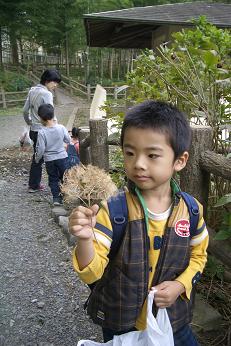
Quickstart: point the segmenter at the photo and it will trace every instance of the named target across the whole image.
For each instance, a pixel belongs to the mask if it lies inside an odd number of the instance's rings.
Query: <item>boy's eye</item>
[[[149,156],[148,154],[149,158],[155,159],[159,157],[159,155],[155,154],[149,154]]]
[[[125,154],[128,156],[133,156],[134,155],[133,152],[129,151],[125,151]]]

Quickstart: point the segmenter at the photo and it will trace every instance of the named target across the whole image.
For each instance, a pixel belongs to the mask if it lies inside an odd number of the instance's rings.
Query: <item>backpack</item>
[[[73,167],[74,166],[79,164],[80,162],[79,154],[78,153],[74,144],[68,144],[67,149],[68,158],[69,164],[69,168]]]
[[[112,240],[110,251],[108,255],[109,259],[113,259],[116,254],[122,240],[125,230],[128,218],[128,211],[125,191],[121,190],[117,196],[112,196],[108,201],[108,205],[109,213],[113,231]],[[180,191],[179,193],[182,197],[187,206],[189,214],[190,224],[190,235],[193,236],[196,232],[199,219],[199,208],[197,203],[194,197],[189,194],[185,192]]]
[[[110,251],[108,255],[109,260],[112,260],[115,256],[121,244],[127,223],[128,217],[128,210],[125,191],[121,190],[116,196],[112,196],[108,201],[108,205],[109,213],[113,231],[112,240]],[[189,214],[190,224],[190,235],[193,236],[196,232],[199,219],[199,208],[197,203],[194,197],[189,194],[181,191],[177,193],[179,193],[182,197],[187,206]],[[96,282],[88,285],[92,291],[96,283]]]

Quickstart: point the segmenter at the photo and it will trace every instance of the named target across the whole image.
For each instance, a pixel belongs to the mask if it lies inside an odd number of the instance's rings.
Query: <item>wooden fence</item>
[[[72,95],[76,92],[83,96],[85,96],[89,102],[93,97],[95,92],[96,86],[96,85],[93,86],[89,84],[86,85],[75,80],[73,78],[62,75],[62,80],[61,85],[65,87]],[[107,92],[107,96],[112,97],[116,99],[119,97],[126,98],[126,91],[127,87],[126,85],[118,87],[119,86],[103,86],[103,87]]]
[[[22,106],[22,105],[25,101],[28,91],[28,90],[23,91],[19,92],[5,92],[3,88],[1,88],[0,91],[0,107],[1,107],[5,109],[9,107],[16,106]]]
[[[204,208],[204,216],[206,220],[209,192],[210,178],[211,174],[216,175],[231,181],[231,158],[227,158],[212,151],[213,145],[213,138],[212,129],[207,126],[192,126],[192,145],[189,153],[190,157],[186,166],[182,171],[180,177],[180,185],[182,190],[191,194],[201,202]],[[108,135],[107,120],[89,120],[89,128],[85,128],[80,131],[80,159],[83,164],[92,164],[108,171],[109,169],[109,145],[119,145],[119,140],[109,140]],[[231,268],[230,244],[226,241],[214,241],[215,230],[209,229],[210,237],[210,244],[209,251],[213,254],[221,261]],[[231,272],[226,272],[226,279],[231,282]]]
[[[4,108],[5,109],[10,107],[15,106],[21,107],[24,103],[26,99],[29,89],[29,88],[23,91],[13,92],[6,92],[1,86],[0,93],[0,107]],[[12,71],[16,71],[28,76],[33,82],[34,83],[38,83],[39,81],[39,77],[35,75],[32,71],[27,71],[21,67],[20,66],[14,67],[16,66],[9,66],[8,69]]]
[[[78,81],[70,77],[66,77],[63,73],[61,77],[62,79],[61,86],[62,86],[69,91],[71,95],[77,94],[83,97],[86,97],[88,101],[91,101],[95,93],[96,85],[85,84]],[[42,69],[40,72],[40,68],[34,69],[33,71],[24,69],[19,65],[17,67],[13,66],[8,66],[8,69],[12,71],[16,71],[28,76],[34,83],[38,83],[40,79],[39,75],[43,74],[42,73]],[[126,98],[127,94],[127,85],[121,86],[103,86],[107,92],[107,96],[112,97],[115,99],[120,98]],[[14,94],[23,95],[27,93],[27,91],[18,92],[16,93],[12,93],[4,92],[4,90],[1,90],[0,106],[2,105],[3,108],[7,108],[8,105],[13,104],[13,105],[17,104],[16,97],[10,97]],[[18,103],[20,106],[22,101],[19,97]],[[25,98],[22,100],[25,101]]]

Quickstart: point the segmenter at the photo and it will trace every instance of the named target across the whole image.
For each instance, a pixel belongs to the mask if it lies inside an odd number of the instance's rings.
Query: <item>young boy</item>
[[[156,288],[153,310],[154,315],[157,308],[167,308],[173,330],[175,346],[193,346],[198,344],[189,326],[192,318],[192,307],[194,292],[194,286],[199,279],[204,268],[207,256],[206,251],[208,244],[208,233],[204,222],[202,207],[199,203],[199,220],[195,236],[190,237],[189,226],[189,214],[187,206],[179,193],[180,189],[172,178],[176,172],[180,172],[185,166],[188,160],[191,135],[190,127],[183,114],[175,107],[167,103],[151,101],[147,101],[130,109],[124,119],[121,135],[121,142],[124,159],[124,165],[129,184],[126,196],[128,211],[128,219],[124,236],[117,253],[113,260],[109,260],[108,256],[112,240],[113,231],[109,216],[107,202],[103,203],[100,209],[95,204],[90,209],[80,206],[70,214],[69,223],[70,230],[77,238],[77,245],[74,252],[74,267],[80,277],[85,283],[90,284],[102,278],[95,286],[89,299],[87,310],[93,321],[103,327],[104,342],[111,340],[113,336],[133,330],[143,330],[146,326],[147,298],[149,290]],[[93,226],[97,242],[92,233]]]
[[[59,185],[62,181],[65,170],[68,168],[67,153],[64,147],[64,142],[69,144],[71,140],[67,130],[63,125],[57,124],[54,120],[54,109],[52,105],[48,104],[42,104],[38,109],[38,114],[44,126],[38,133],[38,136],[36,148],[35,161],[39,162],[43,156],[44,159],[48,176],[49,185],[53,196],[53,204],[58,205],[62,204],[62,198]]]

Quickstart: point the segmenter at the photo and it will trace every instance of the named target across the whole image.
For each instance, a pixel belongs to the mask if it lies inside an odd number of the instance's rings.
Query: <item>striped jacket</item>
[[[125,234],[117,254],[108,264],[101,279],[96,284],[88,300],[87,311],[94,322],[104,327],[119,331],[133,328],[148,293],[149,263],[148,253],[149,241],[145,219],[145,214],[141,202],[140,206],[143,217],[137,220],[128,220]],[[189,218],[187,207],[184,202],[177,193],[175,193],[172,211],[168,221],[153,281],[153,286],[164,281],[174,280],[186,269],[189,264],[190,256],[190,243],[191,237],[179,237],[175,231],[175,227],[180,220],[188,220]],[[176,301],[168,310],[169,315],[174,332],[192,320],[193,291],[190,300],[179,298]],[[199,271],[194,279],[193,284],[197,282],[200,276]],[[155,305],[152,312],[156,313]]]

